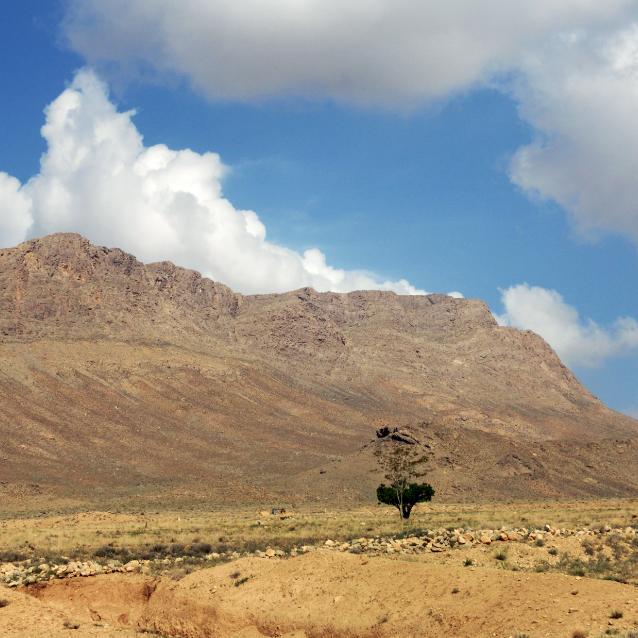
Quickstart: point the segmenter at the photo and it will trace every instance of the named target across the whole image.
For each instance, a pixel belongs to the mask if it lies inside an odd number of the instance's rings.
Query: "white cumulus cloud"
[[[524,65],[525,73],[519,81],[515,92],[521,104],[521,115],[537,130],[536,139],[515,154],[511,166],[511,179],[526,191],[557,202],[569,212],[578,229],[587,234],[598,229],[607,229],[626,234],[638,243],[638,117],[638,21],[626,29],[596,36],[581,34],[560,38],[534,56],[530,56]]]
[[[577,310],[566,302],[557,291],[526,284],[518,284],[502,291],[502,301],[505,311],[503,315],[496,315],[497,321],[501,324],[524,330],[532,330],[544,338],[554,349],[564,362],[573,365],[591,367],[601,364],[605,359],[638,350],[638,322],[632,318],[624,317],[617,319],[611,327],[605,329],[590,319],[581,319]]]
[[[626,234],[638,243],[638,180],[634,177],[638,157],[638,0],[394,0],[300,0],[244,0],[238,3],[225,0],[70,0],[64,30],[70,45],[92,62],[143,75],[186,77],[195,88],[212,99],[258,99],[281,95],[337,99],[342,102],[400,108],[413,107],[480,86],[496,86],[517,99],[522,117],[532,126],[536,140],[516,153],[510,169],[511,180],[529,194],[556,201],[567,210],[579,231],[603,229]]]
[[[91,70],[83,70],[77,74],[71,85],[47,107],[42,133],[47,143],[47,149],[41,160],[40,172],[23,185],[5,173],[0,173],[0,243],[8,247],[28,237],[61,231],[79,232],[95,242],[121,247],[146,261],[169,260],[194,269],[241,292],[278,292],[309,285],[319,290],[346,291],[357,289],[383,289],[405,294],[424,293],[405,280],[384,281],[366,272],[339,269],[327,264],[324,253],[315,248],[300,253],[267,241],[265,227],[255,212],[236,209],[222,194],[221,184],[226,170],[217,154],[171,149],[164,145],[146,147],[132,120],[133,112],[119,112],[108,96],[106,87]]]
[[[31,198],[22,191],[20,181],[4,172],[0,172],[0,238],[9,245],[22,241],[33,221],[31,210]]]

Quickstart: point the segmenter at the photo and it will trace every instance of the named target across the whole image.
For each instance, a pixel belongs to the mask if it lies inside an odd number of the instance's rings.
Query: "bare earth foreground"
[[[316,638],[320,637],[505,636],[571,636],[577,628],[592,629],[592,636],[601,635],[612,626],[616,632],[638,625],[638,599],[634,586],[614,582],[576,578],[560,574],[513,573],[497,569],[476,569],[442,564],[437,560],[416,562],[319,551],[287,560],[242,559],[209,569],[197,571],[176,582],[166,578],[156,579],[135,575],[108,575],[94,578],[54,581],[30,593],[11,591],[2,593],[9,605],[0,610],[0,635],[29,637],[44,636],[134,636],[142,632],[165,636],[185,638],[283,636]],[[622,611],[622,619],[610,621],[610,610]]]
[[[30,575],[0,590],[0,635],[25,638],[56,637],[256,638],[263,636],[359,638],[390,637],[602,637],[635,638],[638,625],[638,501],[618,500],[467,505],[438,504],[418,510],[406,526],[387,508],[364,507],[351,511],[298,510],[283,516],[249,510],[134,512],[124,513],[90,512],[45,516],[6,515],[0,523],[0,573],[7,575],[14,568]],[[100,572],[112,567],[117,573],[101,573],[82,567],[93,564]]]

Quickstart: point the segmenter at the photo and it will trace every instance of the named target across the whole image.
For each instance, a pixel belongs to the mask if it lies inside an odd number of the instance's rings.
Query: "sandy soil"
[[[6,589],[0,589],[0,598],[6,605],[0,609],[0,636],[15,638],[120,638],[132,638],[141,634],[137,631],[119,623],[110,623],[90,618],[89,605],[85,605],[83,614],[76,614],[74,604],[50,604],[43,602],[25,593]],[[103,597],[100,601],[101,606],[106,605]],[[82,618],[83,623],[78,622],[78,616]]]
[[[0,592],[9,604],[0,610],[0,636],[48,636],[134,636],[136,630],[183,638],[257,638],[261,636],[362,638],[454,636],[472,638],[516,635],[570,637],[576,629],[587,631],[592,638],[609,629],[626,630],[638,626],[638,591],[635,586],[552,573],[521,573],[486,567],[472,568],[440,561],[379,558],[320,551],[289,560],[244,559],[194,573],[178,581],[137,576],[115,575],[53,582],[30,592]],[[609,617],[614,610],[622,611],[622,618],[613,620]],[[78,629],[65,629],[64,622],[79,624]]]

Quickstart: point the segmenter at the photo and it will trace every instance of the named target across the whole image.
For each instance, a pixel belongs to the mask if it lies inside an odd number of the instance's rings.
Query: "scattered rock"
[[[490,545],[494,542],[518,542],[535,541],[553,536],[576,537],[582,544],[590,538],[605,535],[622,536],[629,542],[635,542],[636,531],[633,527],[613,528],[609,526],[592,529],[558,529],[546,524],[542,530],[510,529],[490,530],[448,529],[424,530],[420,533],[403,538],[385,537],[361,537],[346,541],[327,540],[317,545],[306,545],[290,548],[289,556],[308,553],[320,549],[357,554],[382,555],[406,555],[430,552],[440,553],[473,546]],[[123,572],[129,573],[134,572],[151,573],[158,569],[169,569],[182,563],[186,557],[178,556],[151,560],[131,560],[125,564],[113,559],[104,562],[71,560],[61,556],[57,562],[48,562],[43,559],[34,558],[29,560],[0,563],[0,583],[12,588],[34,584],[56,578],[61,579],[93,576],[104,573]],[[282,548],[268,547],[265,551],[259,550],[241,553],[237,551],[212,552],[196,559],[203,561],[233,560],[247,555],[264,558],[284,558],[288,555]],[[579,590],[573,590],[571,594],[576,596]],[[575,575],[574,580],[581,579]]]

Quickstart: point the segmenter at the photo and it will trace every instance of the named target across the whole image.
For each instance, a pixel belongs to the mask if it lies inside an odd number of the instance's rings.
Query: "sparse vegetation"
[[[414,509],[407,523],[391,513],[390,508],[363,507],[353,510],[330,510],[306,508],[292,511],[292,518],[282,520],[276,516],[261,517],[255,508],[245,508],[233,511],[200,506],[178,511],[171,510],[119,512],[82,515],[11,517],[5,512],[0,533],[0,548],[6,556],[27,558],[40,557],[57,564],[92,558],[103,564],[111,560],[152,560],[193,555],[196,565],[210,565],[229,558],[209,559],[205,556],[225,551],[254,552],[271,546],[289,553],[294,546],[320,544],[328,538],[341,542],[363,536],[404,538],[413,535],[422,535],[432,528],[473,529],[522,526],[529,530],[540,529],[548,522],[554,527],[575,528],[584,520],[597,528],[603,528],[607,520],[611,526],[623,528],[637,524],[632,517],[638,510],[638,501],[617,500],[579,503],[515,504],[487,503],[455,505],[434,502],[425,510]],[[577,548],[553,541],[559,553],[555,556],[546,549],[544,562],[542,553],[531,554],[528,560],[521,563],[516,552],[512,552],[506,568],[536,571],[555,571],[638,583],[638,543],[609,535],[586,537]],[[468,567],[475,563],[476,557],[461,554],[457,560]],[[202,555],[196,543],[210,543],[213,552]],[[143,535],[128,536],[128,530],[145,530]],[[532,551],[536,551],[534,542],[525,545]],[[257,519],[261,525],[252,527]]]
[[[427,563],[449,565],[451,572],[461,566],[476,567],[447,581],[447,590],[455,601],[476,604],[478,591],[476,585],[466,586],[495,568],[506,571],[554,571],[597,578],[624,579],[636,568],[638,547],[632,529],[604,527],[601,531],[569,529],[561,532],[545,522],[549,517],[523,527],[497,526],[507,510],[493,505],[489,528],[472,529],[467,522],[477,515],[465,506],[436,505],[437,527],[425,526],[426,516],[420,511],[407,523],[402,522],[387,508],[362,508],[353,512],[316,510],[292,511],[285,520],[266,511],[210,512],[208,520],[196,511],[187,513],[143,515],[150,522],[144,534],[129,536],[121,523],[126,515],[96,515],[93,542],[67,550],[63,555],[55,551],[37,552],[33,548],[39,518],[16,522],[25,529],[30,528],[30,544],[22,543],[21,547],[28,547],[29,560],[18,566],[25,580],[29,575],[47,580],[47,571],[42,564],[56,565],[90,558],[106,568],[110,561],[143,560],[137,571],[178,581],[194,571],[236,558],[247,551],[276,560],[286,554],[312,553],[322,545],[336,553],[347,552],[362,555],[356,560],[363,565],[376,560],[370,555],[388,553],[396,560],[409,564],[424,561],[420,554],[427,554]],[[610,623],[604,634],[621,638],[638,638],[634,632],[623,632],[618,613],[630,614],[624,598],[610,598],[596,611],[603,625]],[[252,561],[246,569],[241,562],[223,569],[224,578],[234,595],[242,595],[237,589],[250,581],[259,590],[259,579],[250,580],[259,570]],[[565,590],[577,597],[572,604],[582,612],[589,601],[588,586]],[[0,542],[5,542],[13,521],[6,521],[0,531]],[[129,516],[132,530],[144,529],[137,517]],[[92,519],[88,517],[68,518],[83,525]],[[111,517],[121,525],[112,535]],[[50,525],[49,538],[60,531],[59,527]],[[546,543],[540,547],[534,540],[542,534]],[[518,626],[531,627],[528,618]],[[599,633],[592,631],[591,638],[603,638]],[[564,636],[572,635],[566,625]],[[300,548],[302,544],[315,545],[310,548]],[[572,617],[576,621],[583,620],[577,615]],[[260,524],[253,528],[256,517]]]
[[[0,551],[0,562],[15,562],[25,560],[27,559],[27,555],[21,552],[17,552],[12,550],[8,550],[4,551]]]

